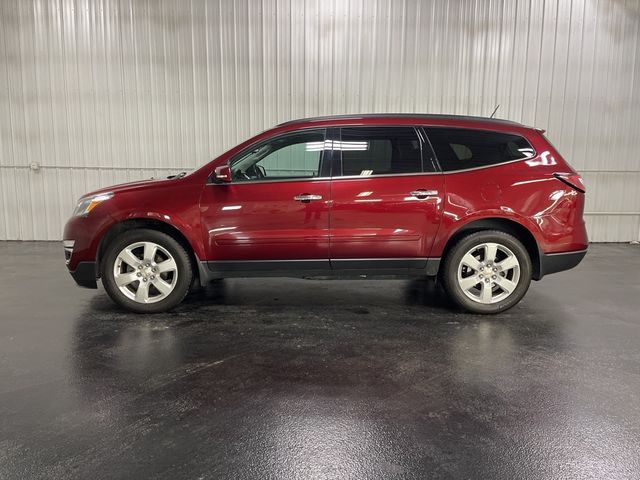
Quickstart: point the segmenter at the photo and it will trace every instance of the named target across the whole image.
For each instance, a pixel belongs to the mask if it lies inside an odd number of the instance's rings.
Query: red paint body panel
[[[488,119],[410,116],[406,115],[321,119],[288,123],[262,133],[235,147],[191,174],[179,179],[139,182],[102,189],[91,193],[114,192],[114,197],[98,206],[88,216],[71,218],[65,227],[64,240],[76,240],[68,268],[73,271],[80,262],[95,262],[100,243],[109,229],[120,222],[132,219],[151,219],[171,225],[185,236],[199,260],[272,260],[346,258],[420,258],[441,256],[450,238],[461,228],[475,220],[501,218],[517,222],[532,233],[542,253],[577,251],[587,248],[587,237],[583,219],[584,195],[553,177],[554,172],[574,172],[538,130],[513,123]],[[251,145],[274,135],[306,128],[337,127],[343,125],[384,125],[443,126],[480,129],[516,134],[526,137],[538,154],[535,158],[467,171],[444,173],[348,179],[339,178],[278,182],[254,182],[207,185],[208,179],[214,170]],[[416,189],[437,190],[438,196],[423,200],[410,199],[410,192]],[[292,198],[303,193],[322,195],[322,201],[301,204]]]
[[[343,179],[336,177],[332,183],[331,236],[330,258],[336,259],[428,257],[441,220],[443,185],[443,174],[431,174],[398,176],[355,178]],[[434,196],[424,199],[418,199],[409,192],[422,189],[439,192]]]
[[[200,204],[202,223],[202,235],[205,240],[206,258],[210,260],[276,260],[327,259],[329,252],[329,224],[330,180],[302,180],[298,181],[271,183],[251,182],[207,185],[203,190]],[[294,197],[302,194],[320,195],[322,200],[305,203],[295,201]]]
[[[584,207],[584,195],[575,191],[552,176],[558,169],[558,164],[547,166],[538,164],[539,156],[532,159],[465,172],[444,174],[446,192],[442,225],[433,246],[432,255],[437,257],[441,255],[449,239],[456,231],[472,221],[490,218],[501,218],[513,221],[523,226],[533,234],[541,251],[545,253],[553,253],[587,249],[588,244],[586,231],[582,215]]]
[[[75,239],[74,252],[67,267],[73,272],[80,261],[95,261],[101,240],[110,228],[120,222],[136,219],[148,219],[162,222],[179,230],[187,239],[198,258],[205,258],[205,251],[200,226],[199,198],[202,187],[201,181],[193,176],[175,180],[153,180],[120,185],[100,190],[91,194],[109,192],[116,192],[113,198],[99,205],[87,216],[72,217],[67,223],[64,230],[64,239]]]

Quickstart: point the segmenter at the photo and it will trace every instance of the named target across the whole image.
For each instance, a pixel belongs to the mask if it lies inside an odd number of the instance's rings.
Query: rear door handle
[[[419,199],[425,199],[423,198],[433,197],[438,195],[438,191],[436,190],[431,190],[420,189],[410,192],[410,195],[415,197]]]
[[[297,201],[304,203],[308,203],[312,201],[315,201],[322,200],[322,196],[320,195],[311,194],[303,193],[305,194],[301,194],[294,197],[294,200]]]

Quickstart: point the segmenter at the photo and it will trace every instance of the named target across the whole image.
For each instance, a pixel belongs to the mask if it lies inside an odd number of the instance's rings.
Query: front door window
[[[322,176],[322,162],[325,145],[325,135],[324,130],[311,130],[284,135],[260,144],[232,162],[231,167],[233,181],[238,182],[273,180],[311,179]]]

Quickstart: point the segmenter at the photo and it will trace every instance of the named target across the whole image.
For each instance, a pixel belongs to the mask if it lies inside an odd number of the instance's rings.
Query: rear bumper
[[[77,284],[78,285],[85,288],[97,289],[97,283],[96,266],[95,262],[79,262],[75,270],[69,272]]]
[[[587,249],[569,252],[546,254],[542,253],[540,255],[540,276],[536,279],[539,279],[546,275],[568,270],[575,267],[580,263],[587,253]]]

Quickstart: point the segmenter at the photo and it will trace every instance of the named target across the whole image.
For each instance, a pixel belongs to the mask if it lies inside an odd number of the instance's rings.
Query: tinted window
[[[311,130],[280,136],[262,143],[243,154],[238,158],[232,161],[231,166],[232,176],[235,181],[275,180],[283,179],[310,178],[320,176],[321,163],[325,142],[325,130]]]
[[[440,128],[426,128],[426,132],[441,166],[444,171],[458,170],[492,165],[524,158],[531,158],[534,154],[534,150],[524,137],[504,133],[462,129]]]
[[[342,159],[342,175],[349,176],[363,176],[389,174],[414,173],[422,172],[422,165],[421,144],[416,132],[412,127],[355,127],[341,129],[341,140],[333,144],[334,150],[341,151]]]

